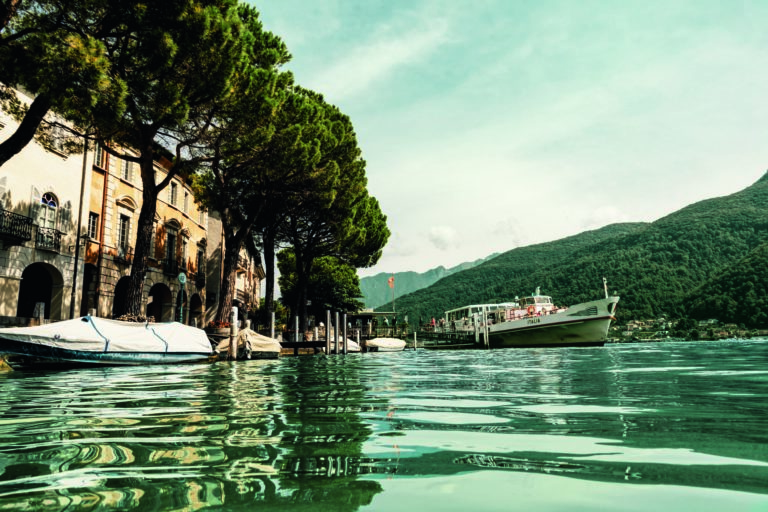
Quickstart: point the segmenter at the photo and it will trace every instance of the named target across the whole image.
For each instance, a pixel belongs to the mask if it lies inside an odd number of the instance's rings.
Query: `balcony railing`
[[[32,218],[21,215],[5,210],[0,210],[0,237],[17,241],[28,241],[32,239]]]
[[[133,247],[127,246],[124,247],[118,246],[114,260],[121,263],[127,264],[131,263],[133,259],[134,251]]]
[[[163,274],[171,276],[175,276],[179,274],[181,267],[178,260],[172,259],[164,259],[163,262]]]
[[[52,228],[48,228],[38,227],[35,244],[36,248],[38,249],[60,253],[62,233]]]

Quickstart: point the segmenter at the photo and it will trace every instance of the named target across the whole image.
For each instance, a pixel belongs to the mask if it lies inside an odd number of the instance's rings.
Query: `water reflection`
[[[509,504],[509,491],[492,475],[502,474],[525,489],[534,483],[541,492],[524,503],[552,508],[560,501],[549,489],[571,489],[574,505],[585,492],[639,494],[641,489],[687,489],[688,496],[712,496],[710,503],[719,503],[715,491],[754,505],[768,494],[768,448],[764,405],[768,392],[768,373],[763,370],[768,344],[756,342],[639,345],[584,349],[542,349],[350,355],[345,357],[306,357],[197,366],[98,369],[34,373],[20,371],[0,376],[0,510],[243,510],[260,509],[389,510],[415,507],[423,498],[426,509],[502,509]],[[638,501],[637,509],[666,509],[671,504],[649,495]],[[485,489],[479,504],[476,491],[455,493],[434,483],[460,489],[467,481]],[[656,493],[673,501],[680,496],[675,490]]]

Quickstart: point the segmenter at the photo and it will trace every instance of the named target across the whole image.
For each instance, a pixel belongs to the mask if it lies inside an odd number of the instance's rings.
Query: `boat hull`
[[[13,367],[33,367],[38,368],[57,367],[123,366],[174,364],[205,363],[216,359],[210,353],[159,352],[103,352],[72,350],[59,347],[23,342],[8,339],[0,338],[3,353],[8,355],[8,363]]]
[[[489,346],[493,348],[520,347],[592,346],[602,346],[606,341],[609,328],[619,297],[608,298],[576,305],[563,312],[549,315],[530,317],[490,326],[488,334]]]
[[[406,343],[402,340],[394,338],[375,338],[370,340],[367,340],[365,345],[368,352],[399,352],[404,350]]]

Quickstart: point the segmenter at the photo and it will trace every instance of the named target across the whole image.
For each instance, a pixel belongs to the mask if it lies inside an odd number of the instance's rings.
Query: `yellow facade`
[[[92,171],[88,219],[89,238],[86,253],[86,289],[82,307],[83,311],[95,310],[99,316],[120,317],[125,311],[125,296],[132,263],[143,189],[138,165],[98,149],[95,155]],[[182,314],[185,323],[201,325],[205,302],[206,215],[194,201],[189,184],[180,178],[173,178],[167,187],[160,193],[157,202],[152,244],[144,287],[146,313],[157,321],[178,320]],[[155,165],[156,183],[164,179],[170,163],[161,158]],[[187,283],[180,284],[179,274],[184,274]],[[115,152],[123,154],[123,149],[114,148]]]

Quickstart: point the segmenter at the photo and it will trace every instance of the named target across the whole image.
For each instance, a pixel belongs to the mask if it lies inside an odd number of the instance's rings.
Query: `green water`
[[[68,511],[91,510],[381,510],[500,510],[573,511],[610,510],[768,510],[768,341],[729,341],[725,342],[622,345],[601,348],[381,353],[329,357],[317,356],[196,366],[120,368],[0,374],[0,510]]]

